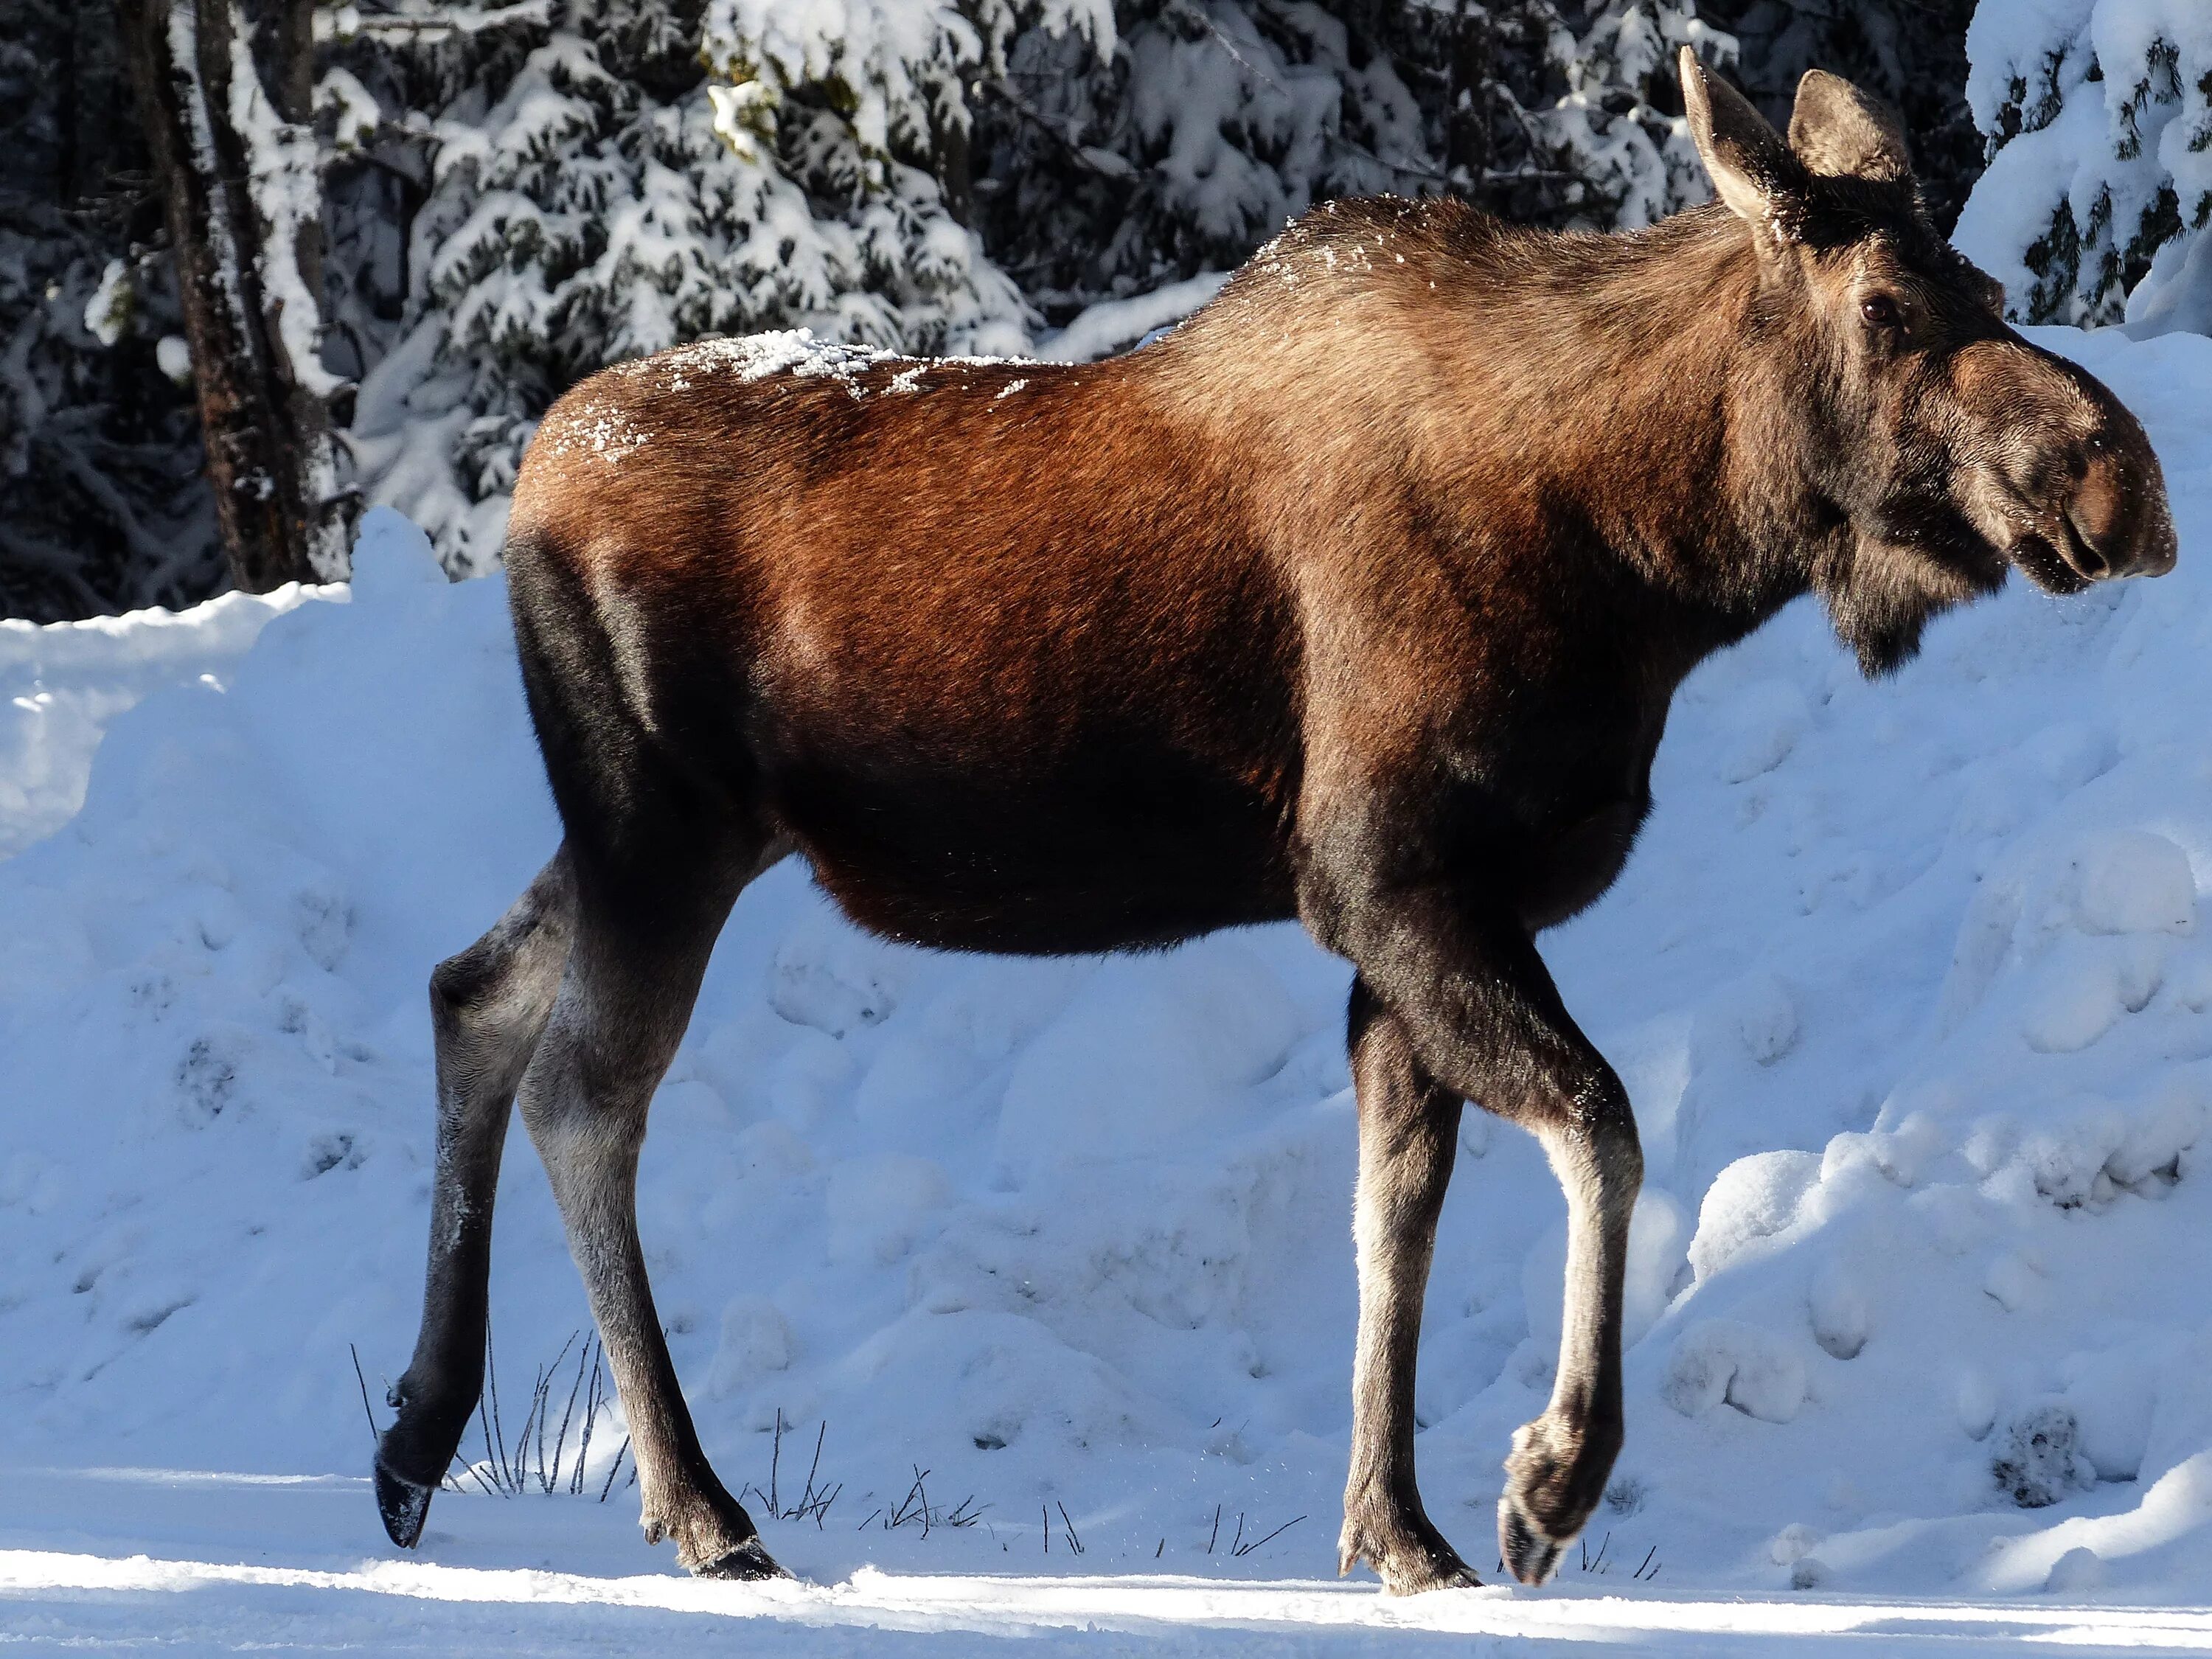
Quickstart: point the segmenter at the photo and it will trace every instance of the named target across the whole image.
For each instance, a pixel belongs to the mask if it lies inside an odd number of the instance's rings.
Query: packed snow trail
[[[360,1480],[226,1483],[220,1478],[115,1469],[74,1474],[17,1471],[0,1515],[0,1647],[148,1644],[196,1654],[357,1644],[376,1651],[511,1654],[574,1650],[579,1641],[626,1651],[844,1655],[894,1645],[902,1654],[972,1652],[974,1638],[1021,1638],[1024,1653],[1080,1656],[1133,1651],[1241,1656],[1469,1655],[1497,1659],[1613,1651],[1626,1644],[1662,1656],[1936,1655],[1977,1650],[1991,1642],[2044,1642],[2087,1653],[2138,1654],[2212,1650],[2212,1607],[2108,1608],[2060,1601],[1871,1601],[1815,1594],[1778,1599],[1718,1597],[1584,1580],[1536,1595],[1502,1588],[1392,1601],[1362,1585],[1280,1579],[1233,1582],[1168,1574],[909,1574],[863,1566],[836,1583],[729,1584],[655,1572],[592,1574],[521,1565],[441,1565],[417,1560],[365,1560],[301,1547],[299,1535],[342,1533],[367,1494]],[[568,1524],[578,1512],[541,1505],[499,1516],[486,1555],[511,1561],[592,1553],[590,1535]],[[49,1529],[57,1513],[93,1507],[106,1549],[15,1548],[19,1518]],[[217,1493],[228,1495],[220,1555],[177,1555],[163,1537]],[[134,1505],[149,1510],[135,1536],[126,1518]]]
[[[1340,1045],[1346,970],[1288,927],[1221,935],[1158,957],[1038,962],[927,955],[860,935],[788,865],[744,896],[653,1114],[640,1205],[661,1315],[707,1448],[728,1482],[779,1492],[767,1537],[826,1609],[957,1579],[961,1620],[1049,1625],[1019,1574],[1084,1574],[1084,1620],[1166,1633],[1214,1594],[1254,1651],[1285,1640],[1267,1607],[1337,1609],[1329,1644],[1413,1640],[1431,1619],[1498,1619],[1502,1641],[1564,1641],[1547,1610],[1621,1587],[1637,1607],[1875,1607],[1899,1597],[2031,1622],[2065,1606],[2197,1605],[2212,1581],[2212,945],[2200,898],[2212,876],[2212,341],[2045,332],[2139,411],[2166,465],[2183,550],[2174,575],[2055,602],[2020,585],[1935,627],[1923,657],[1887,683],[1865,684],[1802,605],[1686,684],[1654,777],[1657,810],[1618,890],[1544,945],[1568,1003],[1627,1079],[1648,1152],[1628,1297],[1628,1449],[1562,1587],[1408,1611],[1361,1588],[1252,1589],[1333,1573],[1349,1405],[1352,1111]],[[498,915],[557,838],[519,694],[501,582],[447,583],[404,520],[374,517],[352,589],[308,599],[220,649],[221,611],[112,626],[116,654],[40,667],[4,711],[4,743],[65,780],[112,704],[173,677],[110,726],[74,817],[0,866],[0,1041],[9,1095],[0,1163],[0,1451],[1,1523],[15,1565],[0,1615],[134,1639],[201,1607],[216,1647],[283,1612],[291,1639],[489,1640],[513,1613],[356,1586],[387,1553],[359,1488],[337,1485],[278,1526],[256,1476],[357,1476],[416,1323],[433,1147],[426,973]],[[1561,1201],[1533,1144],[1473,1112],[1437,1253],[1419,1393],[1423,1487],[1438,1523],[1486,1568],[1502,1455],[1547,1389],[1558,1327]],[[598,1412],[580,1493],[443,1493],[409,1567],[574,1574],[580,1621],[647,1620],[672,1644],[696,1614],[599,1605],[671,1563],[638,1541],[614,1407]],[[514,1474],[538,1373],[552,1364],[546,1452],[573,1474],[586,1316],[541,1170],[519,1133],[503,1173],[492,1291],[500,1411],[465,1448]],[[19,1472],[124,1468],[225,1472],[178,1495],[151,1537],[122,1485]],[[201,1588],[70,1590],[70,1558],[144,1555]],[[128,672],[153,627],[210,632],[206,653]],[[1683,1650],[1765,1651],[1784,1638],[1698,1627]],[[2119,1643],[2119,1613],[2021,1632]],[[330,1585],[224,1579],[239,1565],[339,1574]]]

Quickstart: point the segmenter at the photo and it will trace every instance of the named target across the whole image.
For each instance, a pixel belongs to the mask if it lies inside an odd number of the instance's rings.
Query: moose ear
[[[1851,176],[1882,182],[1900,182],[1911,178],[1911,165],[1906,136],[1900,118],[1890,106],[1841,77],[1814,69],[1803,75],[1797,91],[1789,131],[1790,147],[1811,173],[1832,177]]]
[[[1735,213],[1757,227],[1778,234],[1793,216],[1785,207],[1802,178],[1802,168],[1781,137],[1750,103],[1731,86],[1708,73],[1688,46],[1680,52],[1679,67],[1687,120],[1696,147],[1720,199]]]

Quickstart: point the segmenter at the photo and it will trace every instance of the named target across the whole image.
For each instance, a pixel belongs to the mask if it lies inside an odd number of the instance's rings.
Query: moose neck
[[[1802,398],[1771,321],[1747,226],[1718,209],[1680,216],[1635,236],[1529,238],[1517,270],[1499,270],[1480,329],[1456,328],[1456,380],[1482,398],[1479,447],[1434,442],[1426,450],[1443,500],[1457,504],[1470,544],[1480,545],[1486,503],[1504,494],[1541,507],[1549,555],[1607,559],[1657,601],[1695,656],[1747,634],[1809,586],[1817,548],[1844,531],[1838,518],[1823,511],[1807,481]]]
[[[1847,532],[1805,483],[1805,423],[1792,399],[1787,362],[1764,313],[1749,229],[1723,209],[1692,210],[1635,235],[1556,235],[1510,229],[1454,203],[1358,204],[1309,216],[1238,276],[1176,354],[1205,371],[1217,416],[1277,450],[1301,511],[1334,495],[1401,498],[1410,483],[1442,552],[1509,581],[1570,562],[1654,619],[1653,671],[1675,679],[1705,654],[1747,634],[1809,586],[1814,562]]]

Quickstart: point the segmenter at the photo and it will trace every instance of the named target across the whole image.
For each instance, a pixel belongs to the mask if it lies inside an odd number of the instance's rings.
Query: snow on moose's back
[[[2212,629],[2197,551],[2212,528],[2212,447],[2197,416],[2212,343],[2050,334],[2140,411],[2165,457],[2184,552],[2172,578],[2062,604],[2020,590],[1936,627],[1923,658],[1889,682],[1863,684],[1814,613],[1794,611],[1685,686],[1654,778],[1658,806],[1620,888],[1546,945],[1565,996],[1631,1084],[1652,1181],[1635,1233],[1628,1447],[1599,1523],[1680,1584],[1936,1593],[2091,1583],[2126,1597],[2196,1596],[2212,1546],[2199,1500],[2212,1448],[2212,1328],[2191,1273],[2212,1243],[2203,1133],[2212,1090],[2212,948],[2199,898],[2212,856],[2212,784],[2201,730]],[[1228,934],[1163,957],[1039,963],[935,956],[863,939],[789,866],[747,893],[718,950],[695,1023],[657,1102],[640,1197],[664,1325],[710,1453],[736,1481],[802,1481],[817,1431],[840,1526],[766,1520],[770,1545],[817,1577],[866,1560],[994,1567],[1069,1517],[1091,1568],[1310,1576],[1333,1568],[1354,1315],[1347,1224],[1353,1123],[1341,1051],[1345,971],[1287,927]],[[210,679],[155,692],[112,723],[76,818],[0,866],[0,1039],[15,1109],[0,1156],[0,1455],[11,1463],[358,1473],[368,1449],[348,1344],[360,1350],[371,1398],[404,1362],[417,1299],[433,1139],[424,975],[495,918],[557,838],[517,687],[499,579],[445,586],[395,546],[369,545],[350,602],[295,609]],[[1431,1495],[1459,1534],[1486,1527],[1506,1435],[1541,1401],[1555,1354],[1560,1200],[1527,1139],[1471,1113],[1438,1252],[1418,1402]],[[548,1361],[586,1317],[537,1162],[516,1149],[504,1172],[493,1330],[503,1382]],[[883,1529],[920,1470],[933,1502],[990,1504],[988,1527]],[[588,1523],[626,1541],[632,1524],[612,1501]],[[1229,1549],[1303,1516],[1254,1554]]]

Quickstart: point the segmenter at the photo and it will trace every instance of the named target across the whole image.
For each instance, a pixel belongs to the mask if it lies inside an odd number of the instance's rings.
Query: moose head
[[[1950,246],[1932,225],[1915,183],[1905,136],[1894,113],[1847,81],[1816,70],[1802,77],[1785,142],[1739,92],[1705,71],[1686,47],[1680,61],[1688,125],[1721,204],[1747,224],[1759,278],[1753,325],[1775,342],[1795,395],[1765,401],[1773,442],[1791,455],[1829,526],[1809,577],[1868,672],[1890,670],[1912,653],[1925,621],[1939,609],[1996,589],[2012,567],[2051,593],[2076,593],[2097,581],[2170,570],[2177,550],[2160,465],[2139,423],[2111,392],[2086,372],[2026,340],[2004,320],[2002,287]]]

